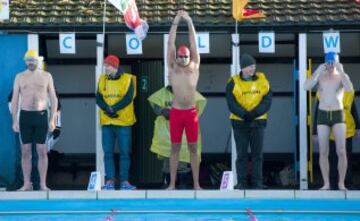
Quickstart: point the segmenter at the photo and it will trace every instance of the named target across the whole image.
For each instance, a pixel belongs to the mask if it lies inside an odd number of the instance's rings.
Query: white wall
[[[208,102],[203,114],[200,120],[200,126],[202,134],[202,140],[203,144],[202,153],[221,153],[230,152],[231,148],[229,149],[227,141],[229,134],[230,134],[231,126],[229,118],[229,113],[226,102],[225,98],[218,97],[220,98],[208,98]]]
[[[61,138],[54,148],[56,150],[67,153],[95,153],[95,98],[61,98],[62,114],[62,131]],[[93,94],[95,91],[95,66],[89,65],[53,65],[46,68],[53,76],[55,85],[59,94]]]
[[[222,64],[204,64],[200,65],[200,76],[198,84],[198,91],[204,92],[223,93],[225,92],[226,85],[230,77],[230,65]]]
[[[96,144],[95,135],[95,98],[72,98],[70,99],[61,99],[62,109],[62,133],[60,138],[54,149],[60,152],[69,153],[95,153],[95,142]]]
[[[55,85],[58,93],[65,94],[71,94],[78,93],[76,94],[85,93],[94,93],[95,91],[94,84],[95,86],[95,65],[48,65],[47,69],[53,76]]]

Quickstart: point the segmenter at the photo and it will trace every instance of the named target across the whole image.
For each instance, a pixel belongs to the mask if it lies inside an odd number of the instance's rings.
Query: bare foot
[[[170,186],[170,185],[165,189],[168,190],[175,190],[175,186]]]
[[[325,191],[330,190],[330,187],[327,185],[325,185],[318,190],[324,190]]]
[[[33,189],[33,188],[32,184],[29,184],[25,185],[18,189],[17,191],[32,191]]]
[[[347,189],[344,184],[338,184],[338,189],[341,190],[346,191]]]
[[[46,186],[42,186],[41,188],[40,186],[40,191],[50,191],[50,189]]]
[[[194,190],[201,190],[203,189],[199,186],[201,185],[194,185],[193,189],[194,187]]]

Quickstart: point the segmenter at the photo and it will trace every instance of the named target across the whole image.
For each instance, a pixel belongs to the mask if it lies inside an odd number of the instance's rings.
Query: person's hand
[[[326,65],[327,64],[323,63],[319,65],[314,74],[318,76],[315,77],[320,77],[322,75],[326,73]]]
[[[318,142],[318,135],[312,135],[312,138],[313,144],[317,144]]]
[[[105,114],[111,118],[117,118],[118,116],[118,114],[109,106],[107,106],[105,110]]]
[[[53,132],[56,127],[56,124],[55,119],[51,119],[49,122],[49,129],[48,127],[49,132]]]
[[[107,115],[111,118],[118,118],[118,114],[116,113],[114,113],[110,115]]]
[[[255,118],[254,114],[251,112],[249,112],[245,114],[244,117],[244,121],[246,122],[250,122],[254,120]]]
[[[52,133],[53,139],[55,139],[59,137],[61,132],[61,128],[60,127],[56,127]]]
[[[19,132],[19,122],[17,121],[13,123],[12,128],[14,131],[15,132]]]
[[[186,12],[183,10],[178,10],[177,15],[177,16],[182,17],[183,17]]]
[[[169,120],[170,113],[170,109],[169,108],[165,108],[163,110],[162,108],[161,114],[166,118],[164,119]]]
[[[182,18],[186,21],[191,21],[192,20],[188,13],[185,11],[183,11],[182,16]]]
[[[113,115],[114,114],[114,110],[110,107],[112,106],[107,106],[105,110],[105,114],[109,116]]]
[[[179,17],[185,20],[189,19],[190,18],[191,19],[188,14],[185,10],[179,10],[177,15],[181,16]]]
[[[334,64],[335,68],[339,71],[338,72],[342,74],[343,73],[344,73],[343,65],[339,62],[335,62]]]
[[[359,140],[360,136],[360,129],[356,129],[356,136]]]

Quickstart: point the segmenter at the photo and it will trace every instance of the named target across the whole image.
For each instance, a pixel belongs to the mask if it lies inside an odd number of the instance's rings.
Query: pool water
[[[68,215],[61,214],[53,215],[0,215],[0,221],[251,221],[249,217],[245,214],[116,214],[109,219],[107,214],[84,214]],[[258,221],[360,221],[360,215],[352,214],[282,214],[260,214],[255,216]]]
[[[131,200],[123,199],[119,200],[16,200],[0,201],[0,221],[257,221],[360,221],[360,200],[275,200],[227,199],[211,199],[207,200],[193,199],[164,199],[160,200],[150,199]],[[251,209],[256,220],[246,214],[246,209]]]

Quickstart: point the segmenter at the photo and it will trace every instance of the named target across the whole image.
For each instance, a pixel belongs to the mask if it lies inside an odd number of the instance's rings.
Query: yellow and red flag
[[[247,0],[233,0],[233,18],[239,21],[245,20],[247,19],[262,18],[266,17],[264,13],[260,10],[256,9],[251,9],[245,8],[249,1]]]

